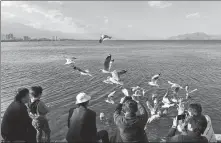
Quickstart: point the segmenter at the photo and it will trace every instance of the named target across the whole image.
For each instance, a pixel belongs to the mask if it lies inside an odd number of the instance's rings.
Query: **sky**
[[[125,40],[136,39],[166,38],[182,34],[197,32],[203,32],[210,34],[221,35],[221,29],[220,27],[221,23],[221,1],[1,1],[1,23],[7,22],[23,24],[40,30],[59,31],[64,33],[73,34],[77,37],[78,35],[92,39],[96,39],[101,34],[106,34],[116,38],[117,39],[127,39]]]

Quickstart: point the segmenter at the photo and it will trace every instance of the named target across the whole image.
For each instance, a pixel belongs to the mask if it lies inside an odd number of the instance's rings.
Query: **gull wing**
[[[104,66],[104,70],[109,71],[109,68],[111,60],[111,55],[108,55],[106,59],[105,58]]]
[[[124,70],[119,71],[121,72],[117,72],[119,78],[120,75],[121,77],[121,75],[126,73],[128,71]]]
[[[127,89],[125,87],[123,90],[122,88],[122,92],[123,92],[125,96],[129,96],[129,93]]]
[[[113,97],[116,91],[111,92],[108,96],[108,98],[111,97]]]
[[[112,73],[111,71],[112,77],[112,78],[118,81],[119,81],[119,77],[117,71],[115,69]]]
[[[199,89],[195,89],[189,92],[190,93],[197,91]]]
[[[154,80],[158,80],[158,79],[160,75],[161,74],[156,74],[158,75],[154,75],[151,79],[153,81]]]

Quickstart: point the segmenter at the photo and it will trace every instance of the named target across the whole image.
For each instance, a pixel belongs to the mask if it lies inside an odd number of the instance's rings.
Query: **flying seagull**
[[[111,92],[108,96],[108,98],[104,101],[111,104],[114,104],[113,97],[116,91]]]
[[[110,73],[110,71],[112,64],[114,61],[114,59],[111,59],[111,54],[109,54],[105,60],[104,65],[104,69],[102,69],[100,70],[104,73]]]
[[[68,65],[76,62],[73,61],[78,58],[72,57],[70,58],[66,58],[66,62],[65,65]]]
[[[162,105],[162,108],[167,108],[171,107],[175,105],[174,103],[172,104],[169,99],[168,97],[169,93],[168,95],[169,92],[168,89],[162,100],[162,103],[164,103],[164,105]]]
[[[99,42],[100,43],[101,43],[105,40],[113,38],[107,35],[101,35]]]
[[[119,72],[118,72],[115,70],[111,72],[112,76],[113,77],[108,76],[107,78],[108,79],[104,81],[105,83],[110,82],[115,83],[113,84],[123,85],[123,84],[120,79],[120,76],[126,73],[128,71],[124,70],[123,70]]]
[[[195,89],[191,91],[189,91],[189,85],[187,85],[185,86],[186,94],[186,99],[192,98],[191,97],[189,94],[194,92],[198,90],[196,89]]]
[[[139,89],[141,87],[137,86],[135,87],[131,87],[131,88],[133,92]]]
[[[87,70],[83,70],[78,67],[74,66],[73,65],[73,69],[79,71],[81,75],[85,75],[92,76],[89,72],[88,68]]]
[[[121,91],[123,92],[125,96],[129,96],[129,93],[127,89],[125,88],[124,87]]]
[[[150,82],[147,83],[152,86],[155,86],[159,87],[158,83],[157,85],[157,80],[160,78],[158,77],[162,74],[159,74],[155,75],[152,77]]]
[[[142,93],[141,90],[136,90],[134,94],[132,95],[135,96],[142,96],[141,93]]]
[[[167,82],[171,85],[171,89],[172,88],[180,87],[178,88],[183,89],[183,87],[176,83],[174,83],[170,81]]]
[[[161,113],[159,111],[156,113],[158,106],[158,104],[155,104],[153,108],[148,100],[146,103],[146,104],[149,109],[151,113],[151,117],[149,118],[148,119],[147,123],[150,123],[154,120],[158,119],[160,117],[159,113]]]

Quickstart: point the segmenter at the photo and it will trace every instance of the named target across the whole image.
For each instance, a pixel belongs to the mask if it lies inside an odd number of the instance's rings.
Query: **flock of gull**
[[[167,89],[167,91],[163,97],[161,102],[160,103],[158,97],[160,96],[155,93],[153,93],[151,98],[154,106],[151,105],[151,100],[146,100],[146,104],[150,111],[151,116],[150,117],[147,122],[148,123],[152,122],[154,120],[159,118],[163,115],[167,115],[168,111],[169,108],[172,107],[176,106],[178,107],[182,106],[184,102],[188,102],[191,98],[190,94],[198,90],[196,89],[190,91],[189,86],[188,84],[183,87],[179,84],[168,81],[169,86],[171,87]],[[138,86],[134,87],[131,87],[128,91],[128,89],[123,86],[124,85],[122,80],[120,77],[128,72],[126,71],[128,70],[120,70],[122,71],[112,70],[111,72],[111,68],[114,61],[111,54],[109,54],[106,58],[104,62],[104,68],[99,70],[104,74],[108,74],[112,75],[107,77],[103,82],[107,84],[112,84],[118,85],[122,92],[125,96],[131,96],[134,100],[136,97],[143,96],[144,98],[146,91],[150,91]],[[72,57],[70,58],[66,58],[67,61],[66,61],[65,65],[71,65],[71,66],[74,70],[79,72],[81,75],[92,76],[89,71],[88,69],[84,70],[76,66],[75,65],[75,60],[78,58]],[[159,88],[160,87],[158,83],[157,82],[161,75],[160,73],[153,76],[148,83],[151,87],[155,87]],[[104,101],[110,104],[115,104],[115,102],[113,98],[116,92],[116,90],[113,91],[107,95],[107,99]],[[186,98],[178,98],[178,92],[181,90],[185,90],[186,94]],[[102,41],[107,39],[111,39],[111,37],[106,35],[102,35],[98,43],[102,43]],[[100,120],[104,120],[105,116],[104,113],[100,113]],[[170,88],[173,91],[172,96],[169,96],[169,92]],[[132,95],[129,94],[129,90],[132,93]]]

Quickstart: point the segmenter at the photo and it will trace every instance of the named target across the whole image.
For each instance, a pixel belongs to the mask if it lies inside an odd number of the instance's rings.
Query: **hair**
[[[132,113],[136,113],[138,111],[137,102],[131,99],[128,99],[124,104],[124,110],[127,112]]]
[[[83,106],[83,107],[87,107],[87,106],[89,102],[90,101],[88,101],[81,103],[77,104],[78,107]]]
[[[41,95],[43,90],[41,86],[32,86],[31,89],[33,92],[31,94],[34,98],[35,96],[35,98],[40,96]]]
[[[203,134],[207,126],[207,121],[205,117],[206,116],[200,115],[202,116],[195,116],[191,117],[190,121],[189,119],[189,124],[191,124],[192,129],[193,127],[193,132],[194,132],[198,135],[199,135]]]
[[[26,95],[27,97],[27,95],[29,92],[30,91],[26,88],[19,88],[16,93],[14,100],[17,101],[21,102],[22,98],[24,98]]]
[[[201,115],[202,111],[202,109],[201,104],[197,103],[192,103],[191,105],[190,103],[188,110],[195,116]]]

